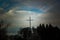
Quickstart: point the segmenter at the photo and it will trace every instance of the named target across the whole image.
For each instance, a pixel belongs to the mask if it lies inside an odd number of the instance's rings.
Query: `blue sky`
[[[44,13],[44,11],[35,7],[33,7],[23,6],[18,9],[17,8],[17,12],[19,10],[21,10],[31,11],[39,13]]]
[[[4,9],[6,11],[7,11],[16,5],[17,5],[21,6],[22,4],[25,0],[0,0],[0,7]],[[25,9],[23,6],[22,9],[24,8],[24,10],[28,10],[39,12],[39,11],[42,12],[42,10],[41,10],[36,7],[34,8],[34,6],[43,5],[46,7],[44,8],[48,7],[46,8],[50,7],[47,5],[49,4],[50,6],[51,1],[50,3],[47,2],[47,0],[46,1],[46,4],[43,0],[43,2],[36,1],[38,2],[30,3],[33,7],[31,8],[29,8],[25,7],[28,9]],[[58,4],[60,1],[60,0],[52,0],[52,2]],[[49,1],[50,1],[51,0],[49,0]],[[48,4],[47,4],[47,3],[48,3]]]

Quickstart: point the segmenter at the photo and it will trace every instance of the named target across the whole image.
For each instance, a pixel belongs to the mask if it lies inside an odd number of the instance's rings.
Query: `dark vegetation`
[[[31,28],[33,29],[33,33],[31,33],[30,28],[23,28],[22,30],[18,31],[18,34],[14,35],[12,35],[8,36],[7,33],[6,29],[7,29],[10,24],[5,24],[2,20],[0,23],[0,40],[60,40],[60,30],[56,25],[55,27],[50,24],[48,25],[47,23],[46,26],[44,24],[40,24],[37,28]]]

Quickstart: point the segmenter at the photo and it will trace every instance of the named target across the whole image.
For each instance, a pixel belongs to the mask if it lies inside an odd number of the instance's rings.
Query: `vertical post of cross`
[[[29,20],[29,25],[31,29],[31,33],[33,33],[32,24],[31,26],[31,22],[32,20],[30,15],[28,22]]]

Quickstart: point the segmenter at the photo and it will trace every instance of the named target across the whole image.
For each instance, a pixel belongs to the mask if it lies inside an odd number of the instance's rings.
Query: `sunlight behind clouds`
[[[21,10],[12,9],[10,10],[6,13],[7,15],[7,20],[13,23],[12,24],[11,26],[26,27],[29,27],[29,21],[27,21],[31,15],[31,19],[34,20],[32,22],[32,26],[36,27],[40,24],[51,24],[49,23],[54,24],[56,23],[55,19],[52,18],[54,18],[53,15],[52,15],[49,13],[38,13],[33,11]],[[57,19],[56,18],[56,20],[57,20]]]
[[[40,21],[41,21],[41,23],[44,21],[42,20],[42,16],[44,16],[43,13],[36,13],[36,12],[32,12],[32,11],[24,11],[24,10],[16,11],[16,14],[21,14],[19,15],[17,20],[20,20],[18,22],[20,22],[22,24],[22,26],[25,25],[25,27],[29,27],[29,22],[27,21],[31,15],[31,18],[33,21],[32,21],[32,26],[38,26],[40,24]],[[20,16],[20,15],[22,15]],[[21,18],[20,18],[21,17]],[[20,26],[21,26],[21,25]]]

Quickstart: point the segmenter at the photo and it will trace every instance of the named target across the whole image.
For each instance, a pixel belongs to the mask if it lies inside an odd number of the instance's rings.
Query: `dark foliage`
[[[41,25],[37,27],[37,32],[41,38],[41,40],[60,40],[60,28],[59,30],[57,26],[55,27],[54,27],[50,24],[48,25],[47,23],[45,27],[42,23],[42,25],[40,24]]]
[[[45,24],[41,24],[36,28],[32,28],[34,33],[31,33],[31,32],[30,28],[26,28],[22,29],[19,33],[21,36],[19,37],[23,37],[24,40],[60,40],[60,30],[56,25],[55,27],[50,24],[48,25],[49,24],[43,25]]]
[[[33,33],[31,32],[31,28],[24,28],[23,29],[19,31],[17,35],[11,35],[9,36],[5,34],[7,33],[6,28],[7,28],[9,24],[8,24],[3,27],[4,23],[2,20],[0,23],[0,40],[60,40],[60,30],[56,25],[55,27],[50,24],[48,25],[49,24],[43,25],[45,24],[41,24],[36,28],[32,28],[33,29]]]
[[[8,38],[7,37],[9,36],[6,35],[7,31],[6,30],[9,24],[5,24],[3,20],[1,20],[0,23],[0,40],[7,40]]]

